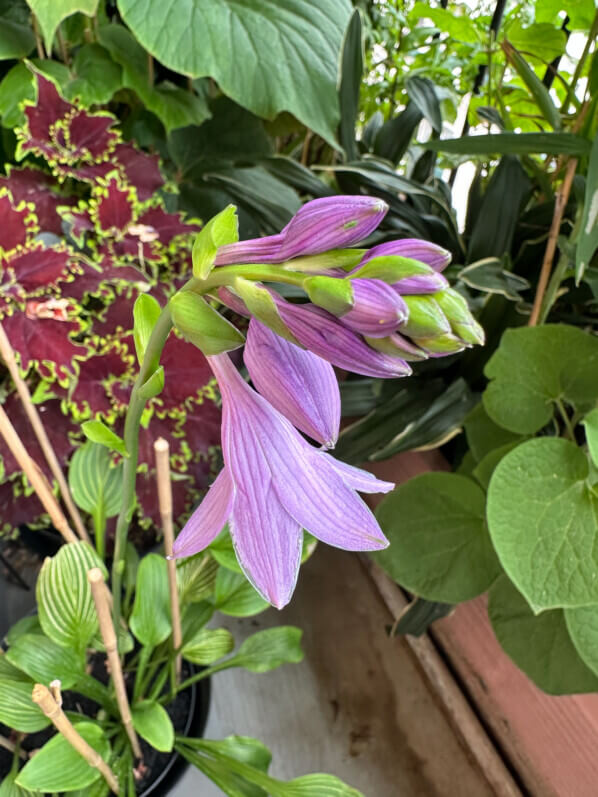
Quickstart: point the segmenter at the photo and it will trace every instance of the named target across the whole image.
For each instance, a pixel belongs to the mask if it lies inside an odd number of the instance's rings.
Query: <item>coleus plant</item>
[[[64,99],[50,79],[34,72],[37,99],[24,107],[26,123],[16,131],[21,166],[8,168],[8,176],[0,178],[1,322],[43,413],[44,422],[62,464],[66,463],[81,437],[78,426],[81,421],[97,419],[120,432],[134,379],[133,306],[138,295],[152,295],[164,303],[191,268],[190,239],[201,225],[165,208],[173,199],[161,173],[159,160],[123,140],[115,117],[105,112],[93,113]],[[206,486],[217,455],[219,416],[211,373],[200,350],[173,334],[166,345],[162,362],[168,378],[160,397],[149,401],[141,432],[137,503],[142,524],[158,521],[152,486],[152,455],[146,428],[152,417],[155,431],[169,441],[173,459],[175,516],[180,517]],[[39,519],[43,508],[29,492],[9,451],[0,442],[4,531]],[[18,431],[27,439],[24,414],[9,387],[5,407]],[[40,464],[44,461],[32,444],[31,453]]]

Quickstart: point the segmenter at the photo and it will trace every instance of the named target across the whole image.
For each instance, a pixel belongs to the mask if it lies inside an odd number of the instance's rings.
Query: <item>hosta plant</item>
[[[226,627],[207,626],[216,610],[229,615],[253,616],[266,607],[240,574],[219,566],[208,552],[187,560],[177,567],[177,589],[182,608],[182,643],[174,650],[166,559],[151,553],[139,562],[130,559],[117,646],[123,660],[126,711],[116,686],[118,665],[107,670],[105,649],[87,573],[95,572],[103,589],[104,563],[86,542],[68,544],[44,564],[37,582],[37,613],[24,618],[8,631],[6,652],[0,659],[0,726],[3,746],[13,750],[12,767],[7,749],[0,751],[0,765],[6,773],[0,788],[15,794],[93,791],[94,795],[135,795],[148,787],[176,752],[214,781],[225,794],[254,794],[256,787],[281,797],[298,793],[320,797],[324,794],[358,797],[358,792],[329,775],[310,775],[285,783],[267,775],[271,754],[259,740],[235,735],[219,741],[187,737],[184,733],[189,714],[199,697],[192,697],[189,690],[217,673],[236,666],[258,674],[302,659],[301,630],[286,625],[257,631],[235,649],[235,641]],[[85,741],[93,757],[85,758],[70,743],[74,734]],[[177,654],[185,657],[179,678],[175,675]],[[43,697],[52,707],[51,717],[45,715]]]
[[[139,294],[165,302],[190,271],[190,241],[200,225],[166,209],[173,198],[161,172],[159,160],[123,140],[116,119],[106,112],[92,113],[62,98],[52,80],[35,73],[36,99],[25,106],[25,123],[16,131],[21,162],[0,179],[0,248],[1,266],[0,319],[36,401],[61,464],[65,464],[81,439],[79,423],[95,419],[120,432],[135,376],[135,347],[133,335],[133,306]],[[151,417],[154,431],[169,441],[173,460],[175,516],[180,517],[207,484],[217,456],[219,410],[215,402],[212,376],[202,352],[178,336],[171,335],[161,360],[168,378],[162,394],[148,403],[141,430],[137,503],[139,520],[145,525],[158,522],[153,496],[151,443],[147,430]],[[17,464],[5,445],[0,443],[4,531],[25,523],[33,524],[43,513],[40,504],[24,484]],[[24,440],[28,438],[26,421],[18,399],[6,382],[5,409]],[[40,464],[44,463],[33,444],[30,452]]]

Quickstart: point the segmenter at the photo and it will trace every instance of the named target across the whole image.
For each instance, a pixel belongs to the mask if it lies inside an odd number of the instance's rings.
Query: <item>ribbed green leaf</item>
[[[212,595],[218,569],[218,563],[210,556],[203,553],[177,562],[177,584],[180,601],[182,605],[203,601]]]
[[[89,441],[76,450],[72,458],[68,475],[70,488],[74,499],[78,506],[89,513],[94,514],[101,512],[105,518],[111,517],[118,514],[122,501],[122,464],[115,467],[111,466],[111,459],[107,448],[100,444]]]
[[[33,701],[31,697],[34,684],[33,681],[11,680],[0,675],[0,722],[15,730],[30,733],[41,730],[49,725],[50,721]]]
[[[135,601],[130,619],[130,627],[134,635],[144,646],[154,647],[164,641],[171,632],[171,623],[167,566],[166,559],[156,554],[149,554],[142,559],[138,570]]]
[[[157,750],[164,752],[172,751],[174,743],[174,729],[170,718],[163,706],[155,701],[145,700],[133,705],[132,712],[133,725],[138,734]]]
[[[291,626],[280,626],[257,632],[245,640],[240,647],[236,655],[228,659],[220,665],[215,665],[219,669],[227,669],[231,667],[241,667],[255,673],[263,673],[276,668],[286,663],[297,663],[303,659],[303,652],[301,648],[302,630]]]
[[[71,791],[89,786],[101,777],[99,770],[91,766],[70,744],[61,734],[55,734],[36,754],[18,774],[17,783],[24,788],[35,791],[52,792]],[[106,761],[110,754],[110,745],[102,729],[93,722],[82,722],[75,725],[77,731]]]
[[[34,793],[20,787],[15,782],[18,772],[17,771],[8,773],[0,783],[0,797],[34,797]]]
[[[245,617],[258,614],[270,606],[256,591],[243,575],[232,571],[224,567],[220,567],[216,579],[214,597],[215,607],[222,613],[237,617]]]
[[[70,689],[84,672],[85,662],[83,655],[77,654],[74,650],[59,646],[47,637],[41,634],[25,634],[17,639],[9,648],[5,657],[13,664],[37,682],[48,685],[52,680],[59,679],[63,689]]]
[[[588,140],[576,135],[567,133],[507,133],[471,136],[455,139],[433,140],[425,142],[420,146],[437,151],[466,155],[519,154],[566,154],[578,156],[583,156],[589,152],[591,145]]]
[[[182,651],[183,657],[194,664],[201,665],[207,665],[217,661],[224,656],[232,651],[234,647],[234,638],[228,630],[224,629],[204,629],[200,630],[184,644]]]
[[[99,627],[94,604],[87,578],[88,569],[99,567],[107,578],[107,572],[105,566],[88,543],[84,542],[65,544],[54,557],[46,559],[38,577],[36,593],[40,623],[45,634],[58,644],[82,652]]]

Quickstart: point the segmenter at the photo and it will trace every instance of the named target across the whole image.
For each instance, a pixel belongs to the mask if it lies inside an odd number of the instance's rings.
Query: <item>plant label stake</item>
[[[113,792],[118,795],[119,789],[117,778],[98,752],[91,747],[76,730],[61,708],[60,681],[53,681],[50,689],[42,684],[35,684],[32,694],[32,700],[37,704],[44,714],[71,745],[89,764],[100,772]]]
[[[158,438],[154,444],[154,449],[156,460],[158,495],[160,512],[164,537],[164,548],[167,559],[173,634],[173,644],[174,650],[180,650],[182,643],[182,636],[180,611],[177,587],[176,564],[173,557],[174,532],[172,514],[172,491],[170,478],[169,457],[169,444],[164,438]],[[176,682],[178,683],[181,673],[182,659],[180,652],[175,661]]]
[[[142,753],[137,735],[133,725],[122,669],[118,652],[117,638],[111,617],[109,593],[104,580],[102,572],[99,568],[93,568],[88,571],[87,575],[95,605],[101,634],[105,646],[111,674],[114,684],[117,702],[124,726],[136,758],[141,759]]]

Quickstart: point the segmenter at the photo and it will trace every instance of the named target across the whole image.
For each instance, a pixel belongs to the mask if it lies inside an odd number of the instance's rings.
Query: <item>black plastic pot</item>
[[[178,735],[196,738],[202,736],[207,723],[211,695],[210,678],[198,682],[190,687],[192,694],[192,701],[191,708],[184,731]],[[155,797],[161,797],[169,793],[189,765],[181,755],[174,751],[170,756],[165,766],[161,767],[155,778],[139,793],[139,797],[147,797],[151,795]],[[197,671],[193,665],[188,665],[192,673]]]

